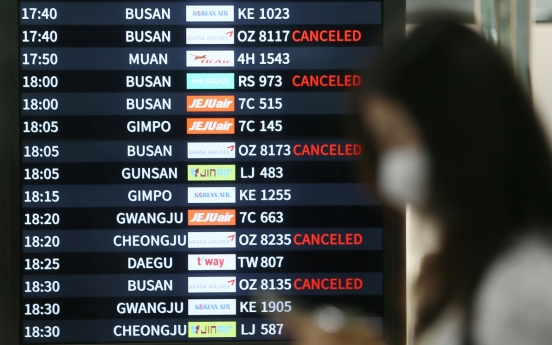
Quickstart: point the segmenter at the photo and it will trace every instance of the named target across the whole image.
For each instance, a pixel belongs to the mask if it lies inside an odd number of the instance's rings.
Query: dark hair
[[[403,105],[415,121],[427,146],[432,164],[432,183],[428,210],[437,217],[443,228],[443,243],[437,258],[428,265],[420,277],[419,287],[431,287],[431,294],[419,307],[417,330],[424,331],[450,303],[455,302],[462,307],[467,327],[471,318],[473,298],[484,271],[497,256],[521,234],[531,230],[543,232],[552,232],[552,162],[548,144],[528,97],[516,82],[513,72],[495,49],[470,29],[453,23],[436,22],[420,26],[404,41],[385,54],[371,69],[365,80],[365,92],[382,95]]]

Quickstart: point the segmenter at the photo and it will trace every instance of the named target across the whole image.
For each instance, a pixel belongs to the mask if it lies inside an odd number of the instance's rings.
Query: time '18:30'
[[[47,303],[43,304],[37,303],[31,304],[24,304],[24,315],[47,315],[45,316],[52,315],[59,315],[61,310],[60,305],[56,303]]]
[[[59,337],[60,335],[60,330],[59,326],[46,326],[42,327],[36,326],[32,326],[34,327],[24,327],[24,337],[27,338],[42,338]]]
[[[60,292],[60,285],[59,281],[42,281],[44,282],[36,281],[24,281],[24,293],[43,293]]]

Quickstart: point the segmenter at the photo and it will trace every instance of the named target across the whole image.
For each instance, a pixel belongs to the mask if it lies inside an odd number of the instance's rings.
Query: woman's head
[[[361,126],[371,145],[376,165],[386,152],[406,147],[418,147],[428,152],[431,168],[431,188],[430,209],[444,220],[461,220],[468,216],[467,211],[483,213],[486,219],[493,215],[487,211],[494,209],[515,211],[519,213],[538,214],[540,209],[522,207],[536,198],[524,200],[534,187],[533,181],[537,180],[541,191],[548,178],[550,165],[546,141],[530,104],[515,81],[512,71],[493,48],[471,30],[455,24],[436,23],[425,25],[413,32],[410,38],[386,54],[370,71],[365,82],[365,92],[361,102]],[[484,209],[473,209],[476,204],[485,205]]]
[[[365,90],[361,98],[359,124],[372,164],[372,171],[382,192],[386,194],[384,166],[389,154],[399,150],[415,148],[414,152],[421,152],[417,159],[409,158],[425,168],[425,178],[416,177],[416,181],[426,181],[425,197],[419,206],[438,219],[443,226],[443,260],[436,272],[443,277],[443,283],[450,295],[447,301],[458,300],[465,304],[469,302],[482,272],[490,261],[514,237],[532,226],[550,229],[552,222],[552,168],[548,146],[530,103],[516,82],[512,71],[495,50],[474,32],[459,25],[447,23],[434,23],[424,25],[413,32],[408,39],[384,55],[371,69],[365,80]],[[409,173],[403,173],[403,181]]]

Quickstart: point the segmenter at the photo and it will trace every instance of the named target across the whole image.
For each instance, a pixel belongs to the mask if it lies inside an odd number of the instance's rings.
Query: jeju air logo
[[[235,112],[235,96],[187,96],[187,108],[188,112]]]

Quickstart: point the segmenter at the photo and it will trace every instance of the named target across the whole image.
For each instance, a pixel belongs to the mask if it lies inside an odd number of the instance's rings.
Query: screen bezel
[[[19,7],[18,0],[0,1],[0,159],[0,307],[0,344],[21,344],[20,315],[21,291],[20,258],[21,254],[20,217],[21,193],[20,170],[19,82]],[[384,339],[389,344],[406,344],[406,248],[405,217],[390,210],[384,210],[384,217],[384,296]],[[383,51],[394,42],[404,37],[406,24],[406,7],[405,0],[383,0]],[[248,342],[248,344],[286,344],[289,342]],[[206,342],[202,344],[222,344]]]

